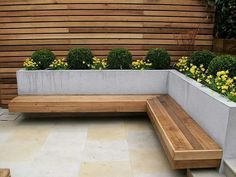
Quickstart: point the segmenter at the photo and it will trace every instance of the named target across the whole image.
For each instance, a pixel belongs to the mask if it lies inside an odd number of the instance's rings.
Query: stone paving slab
[[[185,177],[185,171],[175,171],[171,170],[160,144],[148,118],[144,116],[128,117],[123,116],[119,117],[62,117],[55,117],[33,118],[20,116],[13,120],[12,115],[5,112],[6,119],[12,121],[0,121],[0,167],[11,169],[12,176],[19,177],[107,177]]]

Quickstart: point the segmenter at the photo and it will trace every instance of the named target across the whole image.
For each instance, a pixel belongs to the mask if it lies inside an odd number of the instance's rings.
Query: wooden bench
[[[14,112],[26,112],[24,113],[33,112],[146,112],[146,100],[158,96],[156,95],[98,95],[78,95],[76,96],[18,96],[12,100],[9,104],[9,111]]]
[[[192,118],[171,98],[168,96],[161,96],[147,100],[147,112],[151,120],[154,127],[168,158],[173,169],[200,168],[218,167],[220,164],[222,156],[222,150]]]
[[[10,174],[10,170],[8,169],[0,169],[0,177],[10,177],[11,175]]]
[[[15,98],[9,103],[9,112],[27,112],[25,113],[34,112],[42,113],[49,112],[147,112],[170,162],[173,169],[201,168],[218,167],[220,164],[222,156],[222,150],[192,118],[171,98],[166,95],[90,95],[83,95],[79,96],[19,96]]]

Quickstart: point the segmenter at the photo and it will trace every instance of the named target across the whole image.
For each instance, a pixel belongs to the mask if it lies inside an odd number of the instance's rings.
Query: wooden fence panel
[[[190,50],[186,43],[188,37],[195,46],[194,50],[208,49],[212,49],[213,13],[212,9],[207,8],[203,1],[199,0],[129,0],[131,1],[123,0],[1,0],[0,3],[0,91],[0,101],[4,107],[12,97],[16,96],[16,84],[15,71],[22,67],[22,63],[26,57],[30,57],[32,51],[42,48],[48,48],[54,51],[58,57],[65,57],[69,48],[80,47],[87,47],[92,49],[95,55],[100,56],[106,56],[109,50],[113,48],[122,47],[128,48],[132,53],[135,59],[144,57],[149,48],[158,47],[166,48],[171,55],[173,61],[184,55],[188,55]],[[194,41],[190,34],[195,33]]]

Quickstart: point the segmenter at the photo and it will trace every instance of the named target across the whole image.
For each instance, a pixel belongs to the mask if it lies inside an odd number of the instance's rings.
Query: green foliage
[[[215,58],[215,54],[209,51],[205,50],[206,51],[197,51],[193,52],[191,56],[190,57],[190,61],[192,64],[197,66],[198,68],[201,64],[202,65],[206,68],[207,68],[213,58]]]
[[[89,69],[91,67],[93,60],[93,55],[91,50],[90,49],[82,48],[73,48],[75,49],[70,49],[69,54],[68,52],[67,59],[68,65],[70,69]]]
[[[229,39],[234,38],[235,40],[236,34],[236,1],[234,0],[206,0],[208,4],[208,5],[216,7],[215,8],[215,36],[219,38]]]
[[[229,72],[229,76],[232,77],[236,76],[236,57],[229,55],[220,55],[222,56],[218,56],[213,59],[210,63],[208,69],[208,73],[214,75],[216,75],[218,71],[224,71],[228,70]]]
[[[38,50],[34,52],[33,53],[31,57],[33,60],[33,61],[37,63],[39,67],[39,69],[45,69],[49,68],[49,66],[53,61],[56,57],[54,53],[48,49],[41,49],[39,50]]]
[[[219,38],[228,38],[228,39],[236,37],[236,1],[234,0],[223,0],[225,1],[220,0],[216,0],[216,15],[215,13],[216,19],[215,28],[216,32],[216,36]]]
[[[231,92],[228,96],[228,97],[231,101],[236,102],[236,95],[232,93]]]
[[[152,69],[168,69],[170,67],[170,63],[171,59],[170,56],[166,50],[161,48],[152,48],[151,50],[150,48],[146,56],[145,61],[148,62],[152,63]]]
[[[107,59],[107,67],[110,69],[130,69],[132,64],[132,55],[127,49],[121,48],[115,48],[117,49],[112,49],[109,53]]]
[[[207,86],[211,89],[225,96],[231,100],[235,102],[236,102],[236,76],[232,77],[230,77],[230,73],[231,74],[229,69],[217,71],[215,75],[211,75],[203,66],[202,64],[198,67],[189,62],[188,58],[186,57],[182,57],[176,64],[175,68],[187,76],[192,78],[198,82],[203,84]],[[220,61],[224,58],[231,57],[231,56],[223,56],[219,57]],[[214,58],[211,63],[214,64],[212,63],[217,61],[213,62]]]

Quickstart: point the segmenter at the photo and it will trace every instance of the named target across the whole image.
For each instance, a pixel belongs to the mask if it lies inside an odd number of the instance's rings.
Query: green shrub
[[[33,53],[31,57],[33,60],[33,61],[37,63],[39,67],[39,69],[45,69],[49,68],[49,65],[53,62],[56,57],[54,53],[48,49],[41,49],[39,50],[38,50],[34,52]]]
[[[112,49],[109,53],[107,59],[107,65],[109,69],[130,69],[132,64],[132,55],[127,49],[121,48],[115,48],[117,49]]]
[[[206,51],[197,51],[193,52],[191,56],[190,57],[190,63],[191,63],[197,66],[198,68],[202,63],[205,69],[206,68],[209,66],[209,65],[212,59],[215,58],[215,54],[209,51],[205,50]]]
[[[218,56],[213,59],[210,63],[208,69],[208,73],[214,75],[219,71],[224,71],[228,70],[229,72],[229,76],[232,77],[236,76],[236,57],[229,55],[220,55],[222,56]]]
[[[91,67],[93,60],[93,55],[91,50],[90,49],[82,48],[75,48],[70,50],[68,54],[67,59],[68,65],[70,69],[89,69]]]
[[[148,62],[152,63],[152,68],[155,69],[168,69],[170,66],[171,59],[170,56],[166,50],[161,48],[152,48],[151,50],[150,48],[146,56],[145,61]]]
[[[218,38],[234,39],[236,35],[236,12],[235,14],[236,8],[236,1],[234,0],[206,0],[211,7],[212,5],[215,9],[215,15],[214,13],[215,19],[214,17],[215,25],[215,37]]]

